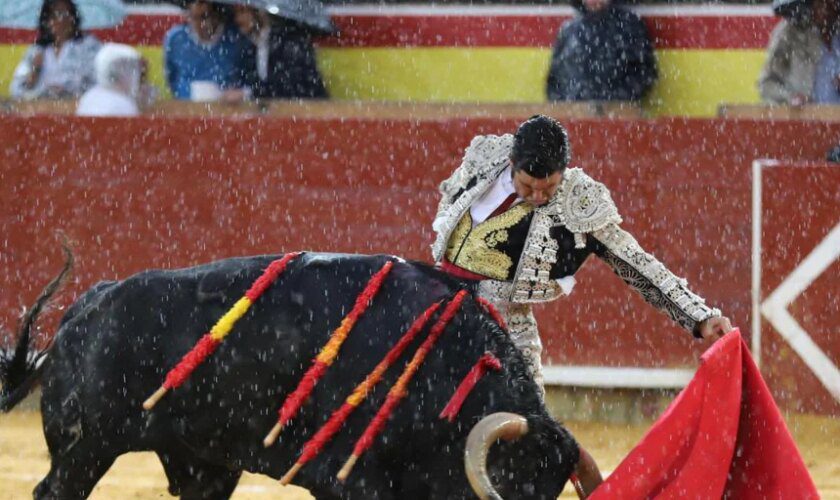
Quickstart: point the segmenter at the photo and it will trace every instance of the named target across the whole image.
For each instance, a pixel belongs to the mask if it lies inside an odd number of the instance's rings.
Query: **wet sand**
[[[0,417],[0,499],[12,499],[31,498],[31,491],[49,469],[49,459],[38,412],[19,410]],[[822,497],[826,499],[840,499],[840,419],[799,415],[788,418],[789,426]],[[98,484],[90,498],[95,499],[150,499],[171,498],[166,490],[167,483],[161,465],[153,453],[132,453],[121,457]],[[567,426],[596,459],[603,470],[609,471],[614,468],[646,431],[649,425],[621,425],[590,422],[567,422]],[[254,500],[269,499],[300,500],[312,498],[305,489],[294,487],[282,487],[274,479],[245,473],[232,498],[239,500]],[[562,497],[576,498],[568,486]]]

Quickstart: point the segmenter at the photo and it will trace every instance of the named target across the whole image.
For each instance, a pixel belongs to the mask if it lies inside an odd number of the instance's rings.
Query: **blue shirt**
[[[832,40],[830,49],[823,45],[822,50],[822,54],[817,65],[812,96],[812,101],[817,104],[840,104],[840,93],[837,86],[837,79],[840,74],[840,36],[834,36]]]
[[[180,24],[170,29],[164,37],[164,56],[166,79],[173,96],[178,99],[190,99],[190,82],[197,81],[213,81],[223,89],[243,87],[247,85],[249,70],[246,64],[246,54],[249,49],[249,42],[233,27],[225,27],[219,39],[214,43],[207,44],[200,42],[188,24]]]

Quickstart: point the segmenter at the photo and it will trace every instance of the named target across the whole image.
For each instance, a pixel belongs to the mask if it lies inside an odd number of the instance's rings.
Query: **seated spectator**
[[[85,116],[138,116],[139,112],[137,101],[140,91],[143,68],[142,58],[136,50],[127,45],[107,43],[101,48],[95,59],[96,74],[97,84],[83,95],[79,101],[76,115]]]
[[[813,0],[813,15],[814,23],[820,31],[823,43],[820,59],[817,64],[812,95],[812,102],[819,104],[840,104],[840,7],[837,0]]]
[[[253,97],[275,99],[308,98],[327,98],[328,96],[316,63],[315,51],[312,41],[312,34],[305,26],[290,20],[269,15],[266,11],[246,6],[235,6],[234,11],[234,18],[242,34],[249,38],[253,44],[253,74],[251,80],[251,89]]]
[[[657,80],[658,75],[653,48],[646,26],[636,14],[610,0],[572,0],[572,4],[579,11],[579,15],[565,23],[559,32],[553,49],[547,83],[547,98],[553,101],[575,101],[586,100],[609,101],[639,101]]]
[[[222,6],[202,0],[191,0],[187,7],[187,22],[174,27],[167,32],[164,41],[164,58],[166,79],[173,96],[178,99],[190,99],[192,84],[200,82],[202,87],[213,86],[220,92],[228,89],[245,87],[249,76],[246,58],[250,43],[227,20],[227,10]]]
[[[40,12],[36,40],[35,44],[29,47],[14,73],[10,88],[11,97],[22,99],[44,99],[77,98],[94,84],[94,58],[100,46],[100,42],[92,35],[84,34],[81,30],[81,19],[76,6],[71,0],[44,0]]]
[[[762,100],[767,104],[800,105],[809,102],[813,84],[817,61],[820,57],[822,44],[819,31],[813,23],[810,0],[783,0],[774,3],[774,13],[784,18],[772,32],[767,51],[767,59],[761,73],[758,84]]]

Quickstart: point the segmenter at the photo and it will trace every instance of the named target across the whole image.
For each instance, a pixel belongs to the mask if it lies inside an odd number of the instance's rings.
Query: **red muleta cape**
[[[712,499],[817,499],[819,495],[787,427],[739,332],[736,328],[702,354],[700,366],[694,377],[640,442],[590,498],[594,500],[603,499],[693,498]]]

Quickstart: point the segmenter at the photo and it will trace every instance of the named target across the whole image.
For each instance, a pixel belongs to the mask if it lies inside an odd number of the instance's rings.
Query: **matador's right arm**
[[[576,235],[577,246],[584,247],[587,237],[592,238],[597,242],[595,253],[612,268],[618,276],[640,294],[649,303],[659,310],[665,313],[681,326],[700,338],[699,325],[709,318],[722,316],[718,309],[707,306],[704,299],[690,290],[686,280],[675,275],[651,254],[645,251],[632,235],[620,226],[622,221],[607,189],[604,185],[591,179],[578,169],[573,169],[563,182],[570,182],[562,188],[567,191],[560,206],[560,216],[565,226]]]

